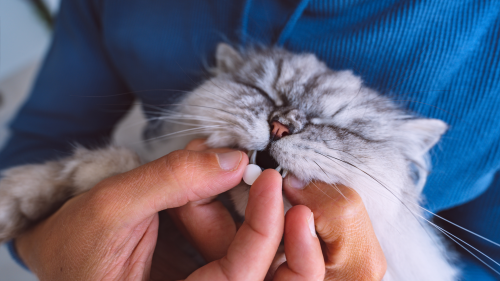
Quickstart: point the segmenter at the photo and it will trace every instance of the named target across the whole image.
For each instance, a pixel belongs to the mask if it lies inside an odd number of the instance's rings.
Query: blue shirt
[[[417,0],[323,0],[217,0],[207,1],[74,0],[63,1],[57,20],[53,42],[29,99],[11,124],[12,136],[0,156],[0,169],[22,164],[41,162],[68,154],[75,142],[88,146],[103,144],[108,140],[114,126],[137,98],[146,106],[175,103],[185,91],[191,90],[203,79],[205,66],[213,63],[216,43],[223,41],[242,46],[257,44],[281,46],[294,52],[313,52],[333,69],[351,69],[363,78],[366,85],[379,91],[419,115],[441,119],[450,124],[450,129],[432,152],[433,170],[424,191],[427,208],[468,229],[495,241],[500,241],[500,112],[500,1],[451,0],[445,1]],[[494,280],[499,276],[464,251],[463,261],[465,280],[483,281]],[[496,260],[500,262],[500,248],[445,223],[441,223],[450,231]]]

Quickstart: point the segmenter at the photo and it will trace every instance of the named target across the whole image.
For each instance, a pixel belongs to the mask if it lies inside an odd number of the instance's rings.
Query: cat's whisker
[[[163,109],[161,113],[156,112],[154,112],[160,116],[157,117],[165,117],[165,115],[168,119],[168,116],[187,116],[186,120],[190,118],[190,116],[198,118],[206,118],[206,120],[214,122],[215,121],[221,122],[225,122],[228,124],[232,124],[236,126],[243,128],[241,129],[246,129],[241,124],[233,122],[234,121],[230,120],[220,117],[216,120],[216,119],[207,118],[206,116],[201,115],[185,114],[180,114],[179,115],[177,111],[167,109]],[[205,121],[201,119],[200,119],[200,121]]]
[[[164,116],[148,118],[148,120],[184,120],[203,121],[220,123],[227,123],[227,122],[220,120],[213,119],[194,116],[178,115],[177,116],[173,115],[167,115],[169,116]]]
[[[163,120],[169,122],[182,122],[177,120],[198,121],[200,121],[212,123],[226,124],[230,124],[229,123],[225,121],[212,119],[206,118],[200,118],[192,117],[180,116],[176,117],[168,116],[166,116],[162,117],[158,117],[147,119],[150,120]],[[199,124],[194,123],[190,123],[184,122],[184,124],[193,125],[201,125],[198,123]]]
[[[236,114],[230,112],[219,108],[207,106],[199,105],[194,105],[183,103],[167,103],[163,104],[152,105],[148,104],[142,104],[145,106],[151,107],[151,108],[159,110],[162,112],[165,112],[169,109],[162,108],[158,106],[180,106],[180,107],[184,106],[188,106],[204,108],[216,110],[223,112],[224,112],[231,115],[236,116]]]
[[[200,85],[199,88],[208,92],[213,95],[217,96],[221,98],[224,98],[220,96],[219,96],[203,87],[203,85]],[[190,81],[191,79],[191,81],[194,85],[198,84],[196,80],[195,82],[191,77],[187,76]],[[178,67],[182,69],[182,66],[178,64]],[[206,79],[209,81],[213,80],[209,78],[210,79]],[[229,99],[228,101],[230,102]]]
[[[500,266],[500,263],[494,260],[490,257],[479,250],[468,243],[464,241],[455,235],[446,230],[425,218],[421,216],[418,216],[422,219],[427,222],[432,226],[445,235],[454,242],[462,248],[468,252],[478,260],[492,270],[497,274],[500,275],[500,272],[496,270],[490,265],[473,253],[463,245],[456,240],[458,240],[471,248],[491,261],[495,264],[499,266]]]
[[[147,107],[149,108],[157,111],[156,114],[161,115],[159,114],[164,114],[169,111],[173,111],[172,110],[159,106],[160,105],[166,106],[171,105],[176,105],[174,104],[159,104],[155,105],[143,103],[139,105],[142,105],[143,107]]]
[[[209,79],[208,81],[212,83],[214,86],[218,88],[222,91],[231,96],[231,93],[230,93],[222,88],[213,81],[213,79]],[[227,101],[231,103],[231,101],[227,99],[223,98]],[[221,96],[216,95],[219,97]]]
[[[330,196],[316,185],[314,182],[315,181],[311,181],[312,184],[320,191],[326,196],[330,199],[332,199],[331,196]],[[347,201],[347,198],[346,199]]]
[[[455,239],[466,245],[478,253],[482,255],[492,262],[498,266],[500,266],[500,263],[496,261],[478,249],[461,239],[457,236],[448,231],[441,227],[422,217],[421,218],[423,219],[433,226],[441,232],[446,235],[445,233],[446,233],[451,236]],[[460,246],[464,246],[459,243],[456,244],[459,244]],[[480,259],[477,257],[476,257],[476,258]],[[499,274],[498,271],[497,274]]]
[[[205,130],[211,128],[216,128],[225,127],[222,125],[215,125],[213,126],[205,126],[194,128],[187,129],[176,132],[175,132],[160,136],[144,140],[144,142],[147,142],[155,140],[160,139],[167,137],[185,132],[192,131],[201,130]]]
[[[253,150],[253,151],[250,158],[250,163],[252,164],[256,164],[257,151],[255,150]]]
[[[255,150],[248,150],[247,153],[248,159],[249,157],[249,162],[250,164],[254,164],[255,163],[251,163],[251,157],[254,151]]]
[[[174,135],[163,137],[161,138],[162,142],[164,140],[169,140],[173,139],[178,138],[189,136],[194,136],[192,135],[199,137],[197,136],[201,136],[200,135],[200,131],[195,131],[191,132],[187,132]],[[149,140],[148,140],[147,141],[143,141],[139,143],[150,142]],[[203,131],[201,132],[202,134],[203,132]],[[156,140],[151,140],[154,141]]]
[[[177,105],[189,106],[206,108],[211,109],[218,110],[225,113],[229,114],[233,116],[238,116],[238,115],[222,109],[218,108],[211,107],[198,105],[182,104],[177,104]],[[228,120],[224,119],[221,117],[218,118],[223,120],[236,126],[240,127],[245,130],[248,129],[238,123],[233,122],[232,120]],[[176,104],[172,104],[172,105],[176,105]]]
[[[155,113],[159,115],[160,116],[147,118],[146,121],[163,120],[180,120],[178,119],[187,120],[200,121],[216,123],[226,124],[230,123],[224,120],[210,118],[202,115],[184,114],[180,114],[174,111],[166,110],[161,114],[156,113],[158,112],[152,112],[150,113]],[[148,113],[148,110],[144,112]]]
[[[217,110],[223,112],[224,112],[231,115],[236,116],[236,114],[230,112],[222,109],[208,106],[197,105],[183,104],[170,104],[170,105],[187,106],[197,107],[210,109]]]
[[[358,163],[362,163],[362,161],[358,158],[350,153],[340,149],[336,149],[331,147],[326,144],[327,141],[339,141],[337,140],[322,140],[327,146],[327,148],[333,150],[341,152],[346,154],[350,156],[356,160],[360,162]]]
[[[230,124],[237,125],[236,123],[230,122],[208,118],[202,115],[197,115],[179,114],[175,111],[171,110],[165,110],[161,113],[154,111],[149,111],[145,110],[142,112],[149,113],[159,115],[158,117],[152,117],[141,120],[128,125],[123,128],[130,128],[135,126],[142,125],[150,121],[160,120],[164,120],[168,122],[177,124],[193,126],[199,126],[200,124],[191,123],[176,121],[171,120],[180,119],[198,121],[208,122],[213,123],[225,124],[229,125]],[[171,115],[170,112],[176,113]],[[169,115],[163,115],[167,113]]]
[[[191,123],[179,121],[171,120],[165,120],[161,119],[164,121],[172,124],[176,124],[188,126],[199,126],[200,124],[195,123]],[[220,124],[220,122],[212,122],[215,123]]]
[[[216,95],[216,94],[205,89],[202,89],[212,94],[213,95],[218,97],[227,101],[228,102],[225,102],[218,100],[214,98],[209,95],[205,95],[204,93],[198,92],[196,91],[192,93],[196,94],[202,94],[203,98],[207,98],[207,97],[214,101],[218,102],[216,103],[221,103],[227,106],[231,106],[232,105],[231,101],[219,95]]]
[[[285,178],[287,176],[288,172],[288,170],[284,169],[283,168],[282,177],[283,178]]]
[[[378,183],[391,193],[416,219],[421,218],[439,231],[445,235],[458,245],[467,251],[477,259],[487,266],[495,272],[500,275],[500,272],[497,271],[480,258],[474,254],[457,240],[458,240],[470,247],[496,264],[500,266],[500,263],[499,263],[480,251],[461,239],[442,228],[431,222],[427,219],[417,214],[410,209],[406,204],[412,202],[404,202],[385,186],[383,183],[361,169],[347,162],[332,156],[323,155],[323,154],[316,152],[317,153],[324,156],[328,158],[332,158],[345,163],[352,166],[361,171],[367,175]],[[423,207],[418,204],[411,204],[435,216],[476,236],[496,246],[500,246],[500,244],[493,241],[473,232],[450,221],[430,211]],[[424,227],[425,232],[426,231]]]
[[[332,162],[336,162],[332,160],[334,159],[341,162],[342,162],[351,166],[360,171],[364,174],[368,176],[375,181],[380,185],[386,189],[392,195],[406,208],[415,219],[418,222],[431,238],[433,237],[428,232],[423,226],[415,215],[415,213],[410,209],[406,203],[402,200],[391,190],[384,184],[379,180],[362,169],[359,168],[351,163],[348,162],[343,160],[329,155],[325,155],[316,151],[314,152],[316,153],[323,156],[328,159],[330,159]],[[325,171],[322,168],[323,172]]]
[[[69,96],[80,97],[99,98],[105,98],[123,95],[135,94],[147,92],[156,92],[160,91],[169,92],[190,93],[193,91],[191,91],[176,89],[143,89],[145,90],[130,91],[117,94],[103,95],[77,95],[72,94]]]
[[[419,208],[432,215],[444,221],[461,229],[477,237],[494,245],[498,247],[500,247],[500,243],[498,243],[480,235],[469,230],[444,218],[443,217],[438,215],[419,205],[417,205]]]
[[[331,184],[330,185],[335,188],[336,191],[340,193],[342,197],[344,197],[345,200],[349,201],[348,199],[341,191],[338,187]],[[315,161],[313,161],[322,171],[329,179],[330,177],[328,175],[320,165]],[[331,197],[327,195],[330,199],[331,199]]]

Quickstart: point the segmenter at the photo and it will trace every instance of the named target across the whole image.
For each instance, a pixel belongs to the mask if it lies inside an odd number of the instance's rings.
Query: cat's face
[[[204,126],[209,145],[213,147],[232,147],[258,152],[256,161],[266,168],[275,168],[278,164],[284,169],[307,181],[315,179],[333,183],[352,184],[352,179],[369,173],[376,175],[383,171],[394,172],[396,176],[409,176],[411,163],[425,168],[424,155],[438,140],[447,127],[442,121],[431,119],[415,119],[399,109],[390,100],[363,86],[361,80],[349,71],[333,71],[311,54],[293,54],[280,49],[269,49],[241,54],[225,44],[220,44],[217,50],[215,76],[204,83],[185,99],[182,112],[198,117],[200,125]],[[280,138],[271,135],[272,125],[275,120],[287,128],[288,134]],[[277,163],[265,159],[269,154]]]

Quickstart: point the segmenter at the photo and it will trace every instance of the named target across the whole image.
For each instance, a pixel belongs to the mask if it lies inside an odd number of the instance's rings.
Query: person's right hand
[[[32,271],[42,280],[148,280],[158,232],[158,211],[179,207],[191,202],[202,202],[237,185],[241,180],[244,169],[248,162],[247,156],[239,151],[230,151],[226,153],[200,152],[180,150],[126,173],[111,177],[101,182],[89,191],[70,200],[51,216],[34,227],[16,240],[16,246],[21,257]],[[223,256],[194,272],[187,280],[262,280],[268,271],[282,237],[284,224],[281,178],[276,171],[265,171],[252,187],[245,222],[235,235]],[[297,206],[289,212],[285,229],[285,250],[290,261],[280,268],[275,280],[323,280],[324,263],[318,239],[311,234],[308,224],[311,212],[308,208]]]

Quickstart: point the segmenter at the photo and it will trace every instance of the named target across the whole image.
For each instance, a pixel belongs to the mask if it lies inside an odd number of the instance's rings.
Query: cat
[[[425,216],[419,205],[422,199],[421,193],[430,168],[428,153],[446,131],[448,127],[442,120],[419,118],[401,109],[391,100],[364,86],[361,79],[348,70],[342,71],[331,70],[313,54],[294,54],[279,48],[256,48],[241,52],[221,42],[215,51],[216,65],[211,71],[213,75],[185,97],[173,110],[163,110],[162,123],[158,139],[173,137],[168,143],[159,141],[152,145],[151,154],[142,158],[150,161],[175,149],[181,149],[190,139],[205,138],[209,147],[231,147],[247,150],[251,161],[264,168],[275,168],[284,176],[291,173],[304,182],[316,180],[332,184],[341,184],[353,188],[362,198],[387,261],[387,270],[383,281],[408,280],[434,280],[439,281],[458,280],[459,270],[453,261],[454,254],[433,228],[423,220]],[[0,241],[14,238],[24,230],[52,212],[70,197],[90,189],[104,178],[133,169],[141,164],[139,157],[128,149],[112,146],[92,151],[79,146],[71,157],[42,164],[20,166],[3,171],[0,187]],[[237,212],[243,216],[247,202],[249,186],[243,182],[230,191]],[[285,129],[285,133],[278,135],[271,133],[275,125]]]

